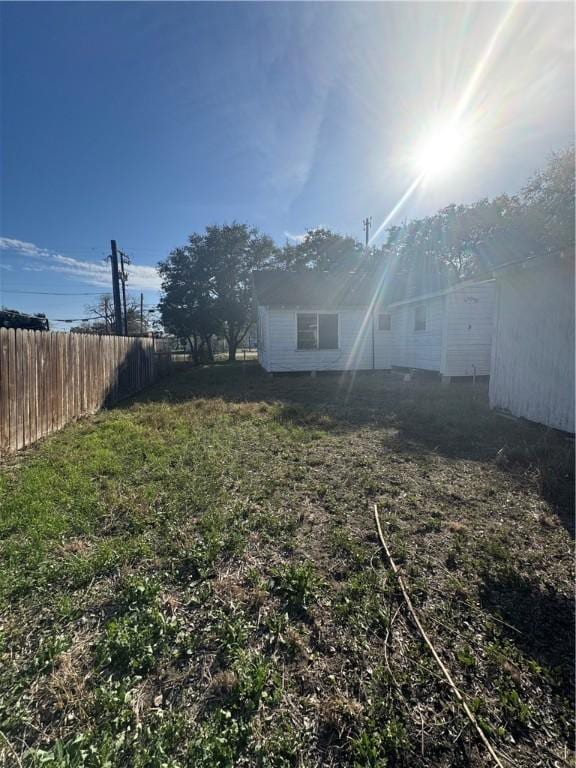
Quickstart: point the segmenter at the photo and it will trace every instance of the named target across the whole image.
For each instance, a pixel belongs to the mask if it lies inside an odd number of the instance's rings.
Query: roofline
[[[261,306],[270,309],[279,309],[305,311],[326,311],[350,309],[363,309],[369,307],[369,302],[353,304],[332,303],[328,302],[323,304],[315,303],[300,304],[258,303],[257,306]]]
[[[422,294],[395,302],[394,302],[386,306],[389,308],[394,308],[400,306],[443,296],[465,287],[478,286],[494,282],[494,278],[493,277],[482,280],[469,280],[460,282],[440,291],[433,292]]]
[[[574,245],[559,250],[547,253],[530,255],[522,258],[496,266],[492,270],[494,274],[500,272],[543,261],[552,257],[557,256],[562,259],[566,257],[567,253],[571,251],[574,253]]]

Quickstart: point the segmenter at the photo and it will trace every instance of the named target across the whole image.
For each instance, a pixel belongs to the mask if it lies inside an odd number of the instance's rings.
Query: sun
[[[465,130],[454,121],[438,127],[425,137],[423,141],[418,145],[414,154],[414,163],[416,171],[420,176],[437,178],[445,176],[457,168],[462,160],[467,142],[467,136]]]

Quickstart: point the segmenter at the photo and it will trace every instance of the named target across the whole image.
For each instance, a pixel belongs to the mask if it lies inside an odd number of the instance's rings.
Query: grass
[[[182,370],[138,398],[69,427],[2,465],[0,476],[0,765],[61,768],[134,768],[341,766],[475,766],[487,764],[487,755],[441,681],[427,651],[404,612],[395,580],[380,560],[371,507],[377,502],[394,559],[400,564],[423,622],[495,747],[519,766],[569,764],[573,756],[573,444],[563,436],[533,425],[509,421],[487,411],[485,388],[423,380],[406,383],[387,375],[267,378],[251,363]]]

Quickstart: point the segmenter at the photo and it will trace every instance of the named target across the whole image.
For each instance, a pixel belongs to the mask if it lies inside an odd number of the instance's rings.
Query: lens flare
[[[431,132],[419,145],[414,154],[414,161],[415,171],[425,177],[441,177],[456,169],[463,159],[468,141],[467,133],[461,125],[454,121],[440,127]]]

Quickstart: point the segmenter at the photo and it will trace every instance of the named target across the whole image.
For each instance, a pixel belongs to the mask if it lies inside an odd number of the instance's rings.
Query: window
[[[297,349],[313,349],[317,348],[317,314],[297,314]]]
[[[420,305],[415,308],[414,325],[414,331],[426,331],[426,305]]]
[[[391,315],[388,313],[378,314],[378,331],[391,331]]]
[[[338,314],[318,314],[318,349],[338,349]]]
[[[313,349],[338,349],[338,314],[297,313],[297,348],[300,350]]]

